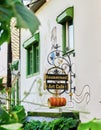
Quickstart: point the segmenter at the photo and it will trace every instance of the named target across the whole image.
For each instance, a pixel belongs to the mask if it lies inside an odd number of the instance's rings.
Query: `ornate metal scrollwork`
[[[64,56],[64,52],[60,50],[59,51],[59,47],[56,43],[56,46],[54,46],[54,50],[48,54],[47,59],[48,63],[52,66],[49,70],[48,68],[47,74],[50,74],[55,76],[58,75],[68,75],[68,80],[64,82],[63,82],[64,81],[59,79],[59,80],[54,79],[54,81],[51,81],[55,84],[60,84],[61,86],[62,82],[64,85],[64,86],[63,90],[59,89],[58,95],[59,94],[65,93],[63,92],[70,93],[75,92],[75,87],[72,86],[72,85],[73,80],[71,79],[75,77],[75,75],[72,70],[72,65],[70,57],[70,55],[65,56],[67,57]],[[51,93],[53,94],[57,94],[56,93],[52,91],[48,88],[47,90]],[[46,84],[48,84],[47,82],[46,80]]]
[[[72,69],[72,65],[73,65],[71,60],[71,56],[70,53],[69,53],[65,55],[63,51],[59,50],[59,47],[56,43],[56,46],[54,46],[54,50],[49,53],[47,57],[47,60],[48,62],[51,66],[52,67],[48,69],[46,76],[46,86],[47,86],[46,88],[51,94],[58,95],[56,94],[60,95],[64,93],[64,92],[69,95],[70,99],[71,100],[67,101],[73,104],[74,104],[74,101],[78,103],[82,102],[86,96],[87,100],[89,96],[90,98],[90,92],[84,90],[89,87],[85,85],[82,91],[79,96],[76,93],[76,88],[74,84],[73,83],[73,79],[75,78],[75,74]],[[64,78],[67,76],[67,79]],[[77,99],[80,98],[79,100]],[[88,100],[87,101],[88,103]]]

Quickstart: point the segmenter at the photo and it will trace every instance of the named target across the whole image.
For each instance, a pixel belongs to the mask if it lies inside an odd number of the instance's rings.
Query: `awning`
[[[57,15],[56,21],[61,24],[72,19],[73,19],[73,14],[74,10],[73,12],[73,7],[70,7],[68,8],[64,11],[58,16]]]
[[[32,46],[32,42],[33,43],[37,42],[35,43],[39,42],[39,33],[36,33],[35,35],[24,42],[23,46],[25,49],[29,47],[31,44]]]

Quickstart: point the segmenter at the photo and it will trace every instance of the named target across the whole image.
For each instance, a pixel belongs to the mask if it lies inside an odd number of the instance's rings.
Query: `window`
[[[74,38],[73,33],[74,33],[73,20],[73,7],[69,7],[71,8],[68,8],[62,13],[56,18],[58,19],[56,19],[58,23],[62,25],[62,49],[64,52],[69,51],[74,49],[74,41],[73,36]]]
[[[71,21],[67,21],[66,23],[62,24],[62,41],[63,45],[62,46],[64,53],[67,49],[67,51],[75,49],[74,48],[73,35],[73,22]]]
[[[27,40],[24,44],[25,45],[23,45],[26,50],[27,54],[27,74],[28,76],[39,72],[39,64],[40,66],[39,61],[39,57],[40,59],[39,54],[39,34],[36,34],[35,36]]]

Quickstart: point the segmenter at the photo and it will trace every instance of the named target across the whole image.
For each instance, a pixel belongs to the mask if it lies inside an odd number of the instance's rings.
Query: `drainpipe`
[[[20,76],[21,70],[21,29],[19,29],[19,63],[18,72],[19,70],[18,74],[19,72],[18,76],[19,74],[16,84],[17,89],[16,87],[17,92],[16,95],[17,105],[21,104],[20,103],[19,101],[21,98],[21,92],[20,94],[21,90],[21,76],[20,78],[21,74]]]
[[[7,98],[8,99],[7,102],[7,110],[10,111],[11,101],[11,85],[12,87],[11,82],[11,74],[10,65],[12,62],[12,52],[11,43],[11,39],[9,43],[8,42],[8,46],[7,50],[8,48],[7,53],[7,86],[6,90]]]

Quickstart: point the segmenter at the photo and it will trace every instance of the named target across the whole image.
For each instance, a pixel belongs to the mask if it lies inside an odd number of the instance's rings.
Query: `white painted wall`
[[[101,102],[100,104],[101,98],[101,93],[100,95],[101,87],[101,79],[100,81],[101,73],[101,54],[100,50],[101,46],[101,35],[100,37],[101,31],[101,11],[100,7],[101,3],[99,0],[80,0],[76,1],[72,0],[65,1],[67,0],[51,0],[45,4],[38,10],[36,14],[39,19],[41,23],[40,29],[40,59],[41,59],[40,63],[41,65],[40,70],[40,74],[32,77],[30,78],[26,78],[26,57],[25,59],[26,54],[25,50],[21,45],[21,98],[23,98],[25,92],[29,92],[28,91],[30,87],[37,77],[42,79],[42,85],[43,83],[43,76],[45,72],[46,72],[48,68],[47,57],[48,54],[51,50],[51,39],[50,41],[52,27],[56,26],[57,28],[57,43],[61,45],[62,41],[61,29],[61,25],[57,24],[56,21],[56,17],[67,8],[71,6],[74,6],[74,34],[75,50],[75,54],[76,54],[74,58],[75,60],[75,69],[76,77],[75,81],[77,92],[79,95],[83,88],[83,86],[88,85],[90,86],[90,101],[88,105],[86,104],[86,100],[85,100],[80,104],[76,104],[74,108],[75,109],[85,112],[85,111],[90,112],[90,114],[86,114],[80,113],[80,117],[83,121],[91,119],[95,117],[97,118],[101,118]],[[31,92],[29,96],[28,96],[26,100],[41,104],[43,104],[47,105],[47,100],[50,95],[48,92],[43,90],[43,86],[41,85],[42,96],[39,95],[38,87],[39,88],[38,86],[36,81]],[[26,110],[29,111],[59,111],[59,109],[51,110],[46,107],[36,106],[29,104],[25,104]],[[26,30],[22,32],[22,44],[30,35],[30,34],[26,32],[28,31]]]
[[[76,81],[77,89],[82,89],[82,86],[86,84],[89,84],[91,93],[90,96],[90,102],[88,106],[83,107],[81,108],[84,109],[86,108],[90,112],[89,117],[89,118],[93,118],[95,117],[100,118],[101,113],[100,108],[101,108],[101,104],[99,103],[101,99],[101,93],[100,95],[101,87],[101,79],[100,81],[101,73],[101,54],[100,50],[101,46],[101,36],[100,38],[101,30],[101,9],[100,7],[101,1],[97,0],[79,0],[75,2],[75,41],[76,59],[76,76],[77,74]],[[84,114],[83,117],[85,116]]]
[[[7,76],[7,43],[5,43],[1,45],[0,48],[1,48],[0,51],[0,77],[4,77]]]

